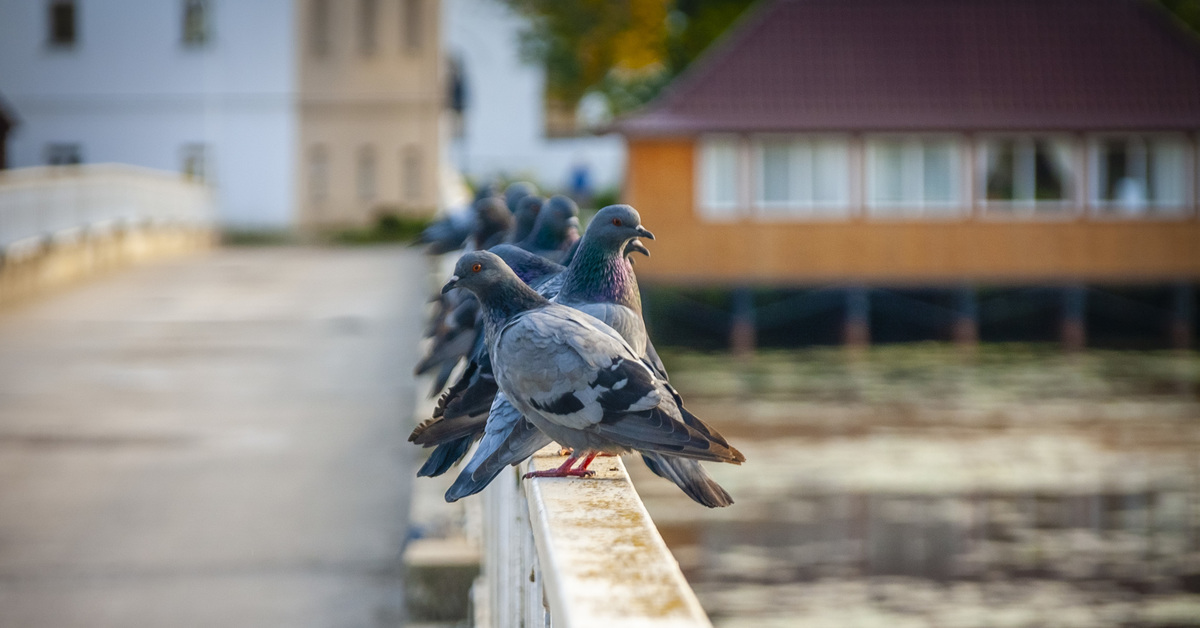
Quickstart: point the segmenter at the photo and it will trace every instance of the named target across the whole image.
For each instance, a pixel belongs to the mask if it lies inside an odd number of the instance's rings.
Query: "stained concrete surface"
[[[285,626],[387,626],[403,624],[402,562],[415,449],[405,442],[414,404],[411,372],[426,290],[425,263],[416,252],[391,248],[344,249],[254,248],[220,250],[189,259],[130,270],[0,312],[0,627]]]

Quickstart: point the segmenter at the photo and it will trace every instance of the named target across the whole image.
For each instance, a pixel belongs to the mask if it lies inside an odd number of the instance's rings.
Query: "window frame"
[[[1197,181],[1200,174],[1197,170],[1198,162],[1197,152],[1199,143],[1186,132],[1148,132],[1129,131],[1093,133],[1088,134],[1085,141],[1085,157],[1088,176],[1086,195],[1089,218],[1103,220],[1186,220],[1196,216]],[[1148,148],[1153,140],[1162,138],[1178,139],[1183,145],[1183,195],[1180,205],[1164,205],[1147,200],[1143,205],[1136,207],[1136,211],[1130,211],[1119,201],[1102,200],[1100,196],[1103,170],[1101,166],[1100,151],[1103,142],[1114,139],[1139,140]],[[1145,174],[1149,186],[1150,173],[1148,165]]]
[[[853,146],[851,133],[757,133],[749,136],[749,148],[751,159],[751,171],[749,197],[754,219],[766,222],[784,222],[811,219],[847,219],[851,217],[854,182],[853,171]],[[765,141],[786,141],[789,145],[789,152],[799,143],[807,143],[816,155],[815,149],[823,142],[837,142],[842,150],[843,172],[844,176],[841,200],[833,203],[818,201],[814,198],[816,177],[812,177],[813,199],[808,201],[768,201],[764,198],[765,186]],[[811,164],[816,175],[816,160]],[[789,178],[793,176],[794,172],[789,172]],[[789,171],[793,168],[789,163]]]
[[[333,16],[334,10],[334,0],[308,0],[307,23],[307,37],[306,48],[311,56],[317,58],[325,58],[331,56],[333,46],[332,41]]]
[[[401,149],[401,170],[402,198],[405,203],[412,205],[418,204],[422,200],[423,187],[422,182],[424,166],[424,161],[422,147],[416,143],[409,143]]]
[[[1000,220],[1009,219],[1074,219],[1082,214],[1085,206],[1086,164],[1082,154],[1087,149],[1079,137],[1065,132],[1038,133],[1034,132],[1004,132],[975,135],[973,149],[974,169],[971,185],[973,191],[971,200],[978,209],[981,217]],[[1068,198],[1061,200],[1036,200],[1036,196],[1031,200],[992,200],[987,198],[989,143],[996,141],[1037,141],[1066,142],[1070,153],[1071,178],[1066,186]]]
[[[970,155],[968,138],[963,133],[940,132],[918,133],[864,133],[862,145],[863,175],[861,187],[863,195],[862,203],[865,218],[872,220],[906,220],[910,219],[961,220],[970,217],[971,176],[968,163]],[[875,199],[874,182],[878,179],[876,156],[882,142],[900,141],[906,151],[914,141],[920,146],[923,161],[928,142],[949,141],[951,150],[951,200],[946,202],[931,202],[925,199],[924,189],[925,171],[923,162],[918,177],[913,177],[920,182],[922,192],[920,201],[880,201]]]
[[[78,166],[85,163],[83,146],[81,142],[75,141],[50,141],[43,146],[43,160],[47,166]],[[60,156],[69,156],[66,160],[59,159]]]
[[[360,57],[370,58],[376,56],[379,52],[380,47],[379,32],[379,19],[381,4],[379,0],[357,0],[356,15],[357,49]]]
[[[420,54],[424,45],[424,35],[422,25],[425,9],[423,0],[401,0],[400,14],[401,18],[401,50],[412,57]]]
[[[314,204],[321,204],[330,200],[331,192],[332,165],[331,150],[327,144],[318,142],[311,145],[308,151],[308,200]]]
[[[212,4],[209,0],[181,0],[181,44],[186,48],[197,49],[207,47],[213,39]],[[198,30],[193,30],[191,20],[193,16],[192,11],[197,11],[199,15],[199,25]]]
[[[356,198],[361,202],[371,202],[379,199],[379,179],[378,175],[379,165],[379,152],[373,144],[364,144],[359,147],[356,156],[355,186]]]
[[[695,205],[698,215],[703,221],[718,223],[739,221],[746,217],[747,176],[747,158],[748,146],[744,135],[733,133],[711,133],[698,136],[695,143],[694,187]],[[731,144],[735,155],[734,190],[733,201],[725,203],[713,203],[710,194],[710,179],[707,175],[708,169],[707,149],[714,144],[725,142]]]
[[[75,49],[80,44],[80,5],[76,0],[50,0],[45,3],[46,29],[46,45],[49,49],[59,51],[67,51]],[[70,38],[59,38],[59,15],[58,10],[61,8],[69,9],[70,21]]]

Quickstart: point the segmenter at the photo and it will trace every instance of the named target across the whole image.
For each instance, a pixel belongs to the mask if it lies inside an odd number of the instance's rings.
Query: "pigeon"
[[[464,457],[471,444],[482,435],[496,389],[480,320],[470,361],[458,380],[441,398],[431,418],[415,428],[408,440],[420,445],[437,447],[416,474],[420,477],[439,476]],[[500,244],[490,250],[505,261],[524,282],[553,296],[561,285],[564,267],[512,245]],[[469,407],[483,406],[483,411],[460,411],[463,404]],[[448,420],[445,415],[447,411],[452,412]]]
[[[581,241],[580,254],[565,274],[562,287],[552,301],[586,312],[614,328],[663,380],[667,379],[666,371],[646,333],[641,311],[640,293],[628,259],[622,253],[631,245],[640,243],[636,237],[655,237],[642,226],[638,212],[628,205],[613,205],[598,212]],[[483,489],[507,465],[521,461],[523,452],[540,447],[538,443],[521,441],[537,435],[528,430],[515,432],[506,438],[505,430],[512,431],[517,424],[507,419],[501,422],[489,418],[480,448],[445,495],[448,501],[454,501]],[[676,483],[696,501],[710,507],[728,505],[733,502],[724,491],[713,488],[702,468],[693,460],[667,458],[651,453],[643,453],[643,460],[653,472]],[[445,413],[448,423],[460,421],[457,405],[469,408],[480,400],[465,401],[479,388],[495,390],[496,382],[481,376],[460,398],[448,404]],[[492,415],[510,416],[500,394],[489,408]],[[708,433],[724,445],[728,444],[716,431]],[[667,386],[681,408],[682,402],[675,390]],[[472,411],[467,421],[479,422]],[[486,396],[475,393],[482,401]]]
[[[533,229],[540,211],[546,199],[533,195],[529,195],[522,198],[517,204],[514,214],[514,225],[507,235],[506,242],[515,244],[527,238]]]
[[[419,376],[437,370],[430,396],[435,397],[445,386],[459,361],[469,355],[474,344],[478,307],[473,297],[465,292],[448,295],[440,295],[426,330],[426,336],[434,339],[427,354],[418,362],[415,371]],[[472,249],[487,248],[504,241],[514,222],[514,217],[503,201],[492,195],[477,200],[474,206],[475,217],[472,232],[467,241],[467,246]]]
[[[537,262],[536,256],[506,247],[493,248],[521,279],[536,289],[544,297],[554,299],[565,280],[574,275],[566,303],[589,313],[614,326],[641,351],[649,344],[641,317],[640,294],[626,258],[635,250],[650,255],[637,236],[653,238],[653,234],[641,226],[638,212],[626,204],[602,209],[593,220],[583,239],[587,253],[579,265],[565,274],[550,274],[553,264]],[[410,442],[437,447],[418,472],[418,476],[438,476],[461,459],[473,441],[482,434],[488,414],[496,409],[493,401],[498,390],[492,374],[490,359],[480,333],[473,353],[461,377],[441,398],[432,419],[419,425],[410,436]],[[492,479],[479,476],[475,478],[481,490]],[[650,352],[661,373],[666,374],[651,346]]]
[[[511,184],[505,189],[504,196],[505,203],[511,213],[515,214],[520,200],[525,197],[538,194],[537,188],[534,184],[524,181],[518,181]]]
[[[543,477],[586,476],[589,463],[600,453],[617,454],[635,451],[650,455],[651,468],[680,485],[690,497],[709,496],[713,506],[731,505],[730,495],[697,466],[682,475],[673,464],[675,458],[741,464],[746,458],[698,418],[683,408],[678,396],[614,329],[586,313],[549,301],[522,282],[501,258],[482,250],[462,256],[443,292],[458,287],[472,291],[480,301],[488,347],[499,387],[512,406],[544,436],[574,450],[565,463],[555,470],[530,474]],[[687,487],[688,482],[698,482],[703,486]]]
[[[503,201],[495,197],[487,197],[477,202],[474,207],[476,215],[475,225],[470,238],[473,248],[485,250],[496,244],[503,242],[508,232],[512,227],[514,222],[514,216],[508,209]]]
[[[470,205],[448,213],[441,219],[431,224],[423,230],[413,244],[427,244],[426,253],[430,255],[439,255],[462,248],[473,231],[476,215],[474,207],[477,202],[485,198],[496,196],[495,187],[491,184],[483,184],[477,191]]]
[[[543,206],[531,233],[524,239],[517,243],[520,247],[559,263],[574,243],[579,239],[580,225],[578,219],[578,206],[569,198],[559,194],[550,198]]]

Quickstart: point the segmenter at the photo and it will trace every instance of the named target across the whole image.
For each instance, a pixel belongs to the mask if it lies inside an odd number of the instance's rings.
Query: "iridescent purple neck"
[[[630,262],[622,255],[627,241],[620,242],[615,247],[605,243],[590,241],[585,237],[578,252],[567,269],[562,288],[556,300],[561,303],[569,305],[573,303],[614,303],[628,307],[636,312],[641,313],[640,291]]]

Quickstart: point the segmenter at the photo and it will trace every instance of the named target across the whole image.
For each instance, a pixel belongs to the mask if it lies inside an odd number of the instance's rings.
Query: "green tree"
[[[727,28],[754,0],[501,0],[530,20],[521,38],[522,55],[527,60],[543,64],[547,71],[547,97],[572,109],[584,95],[595,92],[604,97],[612,113],[620,114],[643,104],[655,96],[664,85],[677,75]]]

